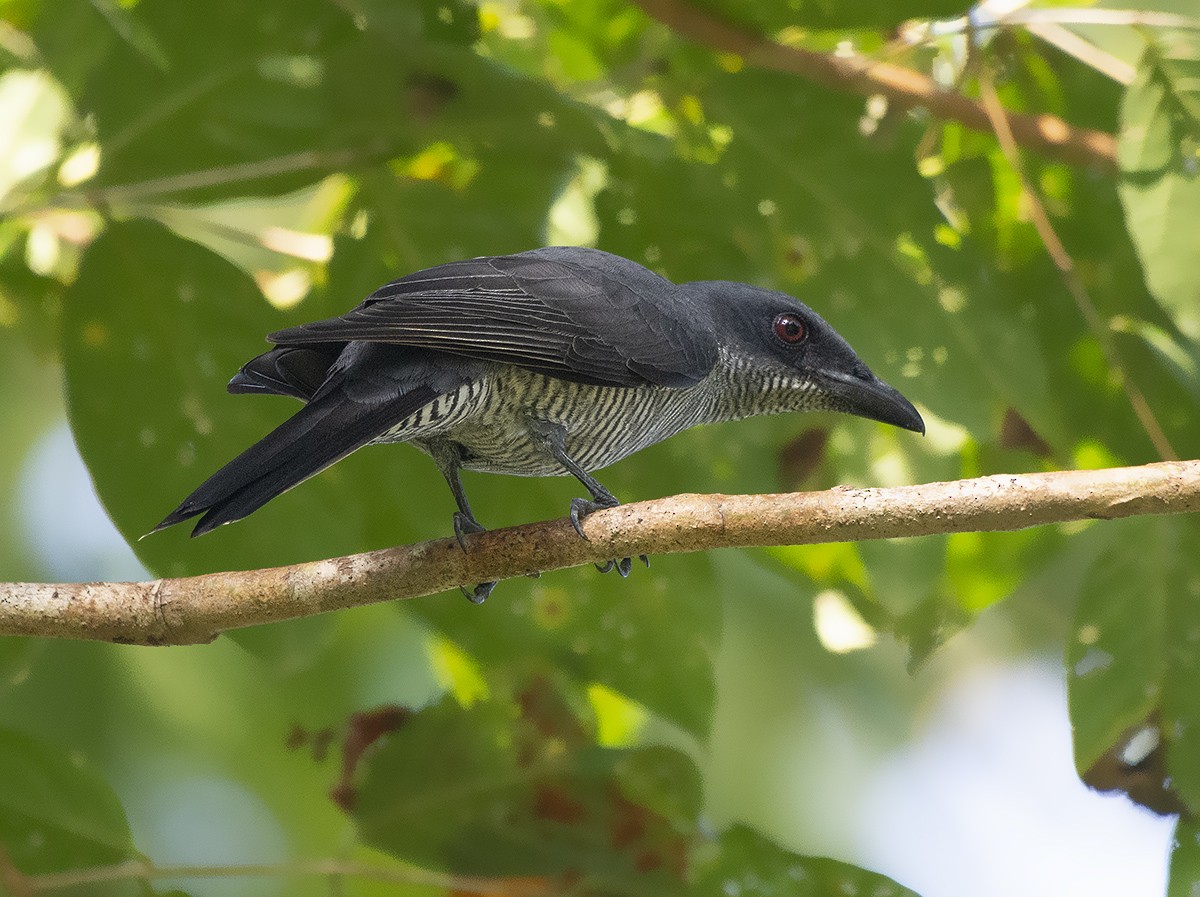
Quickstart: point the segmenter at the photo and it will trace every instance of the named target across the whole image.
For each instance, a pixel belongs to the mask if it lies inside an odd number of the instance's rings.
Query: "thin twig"
[[[990,73],[984,65],[980,70],[978,81],[982,100],[1003,153],[1019,178],[1030,209],[1030,216],[1048,254],[1059,271],[1083,318],[1099,342],[1109,367],[1117,376],[1134,412],[1159,456],[1164,460],[1175,460],[1179,458],[1144,396],[1130,376],[1108,327],[1098,311],[1077,271],[1072,258],[1054,229],[1044,205],[1024,166],[1010,124],[1010,115],[1000,102]]]
[[[333,876],[366,879],[389,883],[426,886],[479,897],[528,897],[549,893],[550,880],[542,878],[495,878],[444,874],[413,866],[386,866],[329,858],[278,864],[215,865],[157,865],[146,861],[132,860],[116,864],[25,877],[31,895],[84,886],[123,881],[170,879]]]
[[[883,95],[900,108],[922,107],[939,119],[956,121],[975,130],[989,132],[993,129],[986,111],[979,102],[960,93],[944,88],[926,75],[904,67],[852,54],[821,53],[780,44],[731,24],[685,0],[637,0],[643,10],[678,33],[717,51],[739,55],[750,65],[796,74],[825,86],[862,95]],[[1110,172],[1116,172],[1116,141],[1112,134],[1075,126],[1052,114],[1008,113],[1017,143],[1046,155],[1076,165],[1091,165]]]
[[[3,843],[0,843],[0,893],[12,897],[32,897],[37,892],[30,878],[22,873],[13,863]]]
[[[467,536],[465,551],[451,538],[293,566],[136,583],[0,584],[0,635],[26,635],[98,640],[145,645],[192,644],[210,641],[223,631],[373,603],[428,595],[458,587],[644,554],[659,555],[731,547],[808,544],[978,531],[1003,531],[1067,521],[1200,511],[1200,460],[1098,470],[1006,475],[886,489],[838,488],[822,492],[748,496],[682,495],[597,512],[585,520],[588,539],[581,539],[565,518]]]
[[[18,217],[36,212],[48,207],[65,207],[108,206],[193,190],[247,183],[288,174],[327,170],[331,172],[382,157],[385,146],[381,143],[358,148],[349,148],[321,151],[305,151],[259,160],[170,175],[136,182],[88,188],[86,184],[78,190],[61,192],[47,200],[0,210],[6,217]]]

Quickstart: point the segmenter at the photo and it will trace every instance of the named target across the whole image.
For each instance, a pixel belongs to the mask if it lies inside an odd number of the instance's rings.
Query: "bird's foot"
[[[486,531],[484,527],[471,515],[460,511],[454,513],[453,518],[453,526],[456,538],[461,548],[465,551],[465,535],[481,533]]]
[[[475,585],[470,591],[465,587],[459,587],[463,594],[470,602],[477,605],[481,605],[490,595],[497,583],[493,581]]]
[[[474,517],[467,513],[458,510],[453,516],[453,526],[456,538],[461,548],[465,552],[465,537],[470,534],[483,533],[485,529]],[[465,587],[460,587],[465,597],[474,604],[478,605],[483,603],[490,595],[496,585],[495,581],[476,584],[470,591]]]
[[[616,507],[619,503],[614,497],[601,495],[591,500],[579,498],[572,499],[570,510],[570,520],[577,533],[586,540],[588,539],[582,528],[581,522],[583,518],[598,510]],[[603,563],[594,565],[600,573],[607,573],[615,568],[622,578],[628,577],[632,569],[632,558],[627,557],[619,559],[609,560]],[[649,560],[646,555],[639,555],[639,559],[649,568]]]
[[[628,577],[632,569],[632,558],[626,556],[625,558],[607,561],[602,564],[595,564],[596,569],[601,573],[605,573],[609,572],[615,568],[620,576],[624,578]],[[650,566],[648,556],[644,555],[638,555],[639,559],[644,563],[647,568]]]
[[[577,498],[572,499],[570,507],[570,520],[574,528],[581,538],[589,540],[582,527],[582,520],[587,516],[599,510],[615,507],[620,503],[613,496],[603,496],[592,500]]]

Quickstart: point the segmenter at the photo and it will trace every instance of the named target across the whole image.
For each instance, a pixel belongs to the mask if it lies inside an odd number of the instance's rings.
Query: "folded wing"
[[[715,340],[705,327],[695,327],[686,297],[669,281],[628,260],[596,250],[558,247],[499,257],[486,257],[434,267],[387,284],[346,315],[272,333],[270,340],[285,347],[359,340],[421,347],[525,367],[575,381],[614,386],[657,385],[680,388],[694,385],[710,371],[716,359]]]

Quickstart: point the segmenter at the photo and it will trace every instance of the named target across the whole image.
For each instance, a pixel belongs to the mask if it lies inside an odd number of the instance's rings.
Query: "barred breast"
[[[580,384],[515,367],[498,365],[482,378],[472,380],[454,392],[441,395],[376,438],[375,443],[409,442],[428,452],[426,442],[449,439],[461,446],[465,454],[462,465],[465,469],[522,476],[563,475],[567,473],[529,428],[532,421],[556,424],[565,429],[567,453],[586,470],[598,470],[707,419],[712,391],[706,381],[687,390],[650,386],[628,388]]]
[[[462,447],[464,469],[521,476],[543,476],[568,474],[531,429],[531,422],[551,423],[563,427],[567,454],[586,470],[596,471],[697,424],[786,411],[814,410],[822,405],[809,382],[791,382],[779,374],[746,372],[742,358],[724,355],[709,377],[690,388],[676,389],[656,386],[618,387],[575,383],[514,366],[496,365],[453,392],[441,395],[382,434],[375,442],[410,442],[429,453],[429,443],[448,439]]]
[[[485,386],[479,408],[449,429],[446,434],[466,450],[465,469],[513,475],[538,476],[567,474],[530,430],[530,421],[554,423],[565,429],[567,454],[586,470],[598,470],[703,421],[708,407],[709,390],[704,383],[689,389],[671,389],[657,386],[611,387],[576,383],[517,368],[502,368]]]

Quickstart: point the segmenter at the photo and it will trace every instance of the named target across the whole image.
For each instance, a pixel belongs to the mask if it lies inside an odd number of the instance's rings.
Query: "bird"
[[[464,470],[520,476],[575,476],[591,497],[571,499],[568,518],[582,538],[586,515],[620,504],[592,473],[698,424],[737,420],[759,415],[818,410],[844,412],[924,434],[924,420],[910,401],[875,375],[836,330],[806,304],[782,292],[733,281],[674,282],[633,261],[595,248],[555,246],[441,264],[386,283],[345,315],[276,331],[266,337],[274,347],[247,362],[227,385],[232,394],[272,394],[294,397],[305,403],[296,413],[209,477],[150,532],[157,532],[198,516],[193,537],[246,517],[272,499],[368,444],[408,442],[432,458],[456,500],[453,530],[464,550],[467,535],[484,531],[471,508],[459,474]],[[464,592],[475,604],[487,599],[496,583],[481,583]],[[632,562],[626,557],[598,567],[628,575]]]

